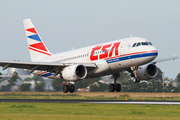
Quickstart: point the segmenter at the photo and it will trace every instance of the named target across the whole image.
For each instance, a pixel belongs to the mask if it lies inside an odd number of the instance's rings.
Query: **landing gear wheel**
[[[73,93],[75,89],[74,85],[70,85],[69,88],[69,92],[72,93]]]
[[[68,92],[69,88],[69,86],[68,85],[64,85],[63,88],[63,92],[66,93]]]
[[[110,92],[114,92],[115,90],[115,85],[114,84],[110,84],[109,88]]]
[[[121,90],[121,85],[120,84],[116,84],[116,92],[120,92]]]

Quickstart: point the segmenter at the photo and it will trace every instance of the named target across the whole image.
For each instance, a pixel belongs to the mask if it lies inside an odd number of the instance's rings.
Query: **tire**
[[[110,92],[114,92],[115,90],[115,85],[114,84],[110,84],[109,88]]]
[[[69,88],[69,92],[72,93],[73,93],[75,89],[74,85],[70,85]]]
[[[116,92],[120,92],[121,90],[121,85],[120,84],[116,84]]]
[[[69,88],[69,86],[68,85],[64,85],[63,88],[63,92],[66,93],[68,92]]]

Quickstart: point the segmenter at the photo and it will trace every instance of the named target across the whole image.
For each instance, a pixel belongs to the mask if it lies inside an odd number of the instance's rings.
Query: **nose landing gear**
[[[139,83],[140,81],[140,80],[137,75],[137,71],[138,67],[136,66],[132,66],[130,67],[131,77],[133,77],[133,82],[135,83]]]

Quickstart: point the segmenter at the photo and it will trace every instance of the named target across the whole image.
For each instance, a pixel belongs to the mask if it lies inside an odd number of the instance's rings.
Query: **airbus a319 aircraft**
[[[21,68],[28,72],[41,76],[46,77],[57,79],[63,79],[67,81],[68,85],[63,85],[63,92],[66,93],[68,92],[73,93],[75,89],[73,84],[70,82],[74,82],[88,78],[98,77],[112,74],[114,78],[114,84],[110,84],[109,89],[112,92],[116,91],[119,92],[121,91],[121,85],[117,81],[118,77],[120,77],[120,71],[126,70],[131,73],[134,82],[138,83],[142,80],[148,80],[153,78],[158,74],[158,70],[155,64],[158,62],[175,59],[179,58],[176,56],[172,57],[158,60],[153,60],[157,57],[158,53],[157,49],[154,47],[152,43],[143,38],[137,37],[132,37],[108,42],[91,46],[73,50],[57,54],[53,54],[48,50],[40,36],[34,26],[30,19],[24,19],[24,25],[29,49],[31,60],[31,62],[9,61],[0,61],[0,66],[2,66],[4,71],[7,67]]]

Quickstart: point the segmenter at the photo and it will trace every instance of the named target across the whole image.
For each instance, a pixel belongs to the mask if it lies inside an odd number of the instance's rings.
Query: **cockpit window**
[[[149,43],[148,41],[149,45],[153,45],[150,41]]]
[[[135,47],[136,45],[136,43],[134,43],[132,47]]]
[[[139,43],[137,43],[136,47],[140,46],[141,45],[140,41]]]
[[[154,45],[150,42],[137,42],[139,43],[134,43],[132,47],[145,46],[152,45],[150,46]]]
[[[146,42],[141,42],[142,45],[148,45],[148,43]]]

